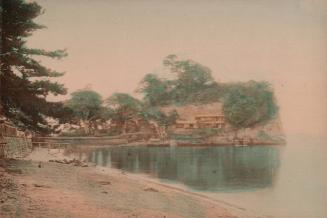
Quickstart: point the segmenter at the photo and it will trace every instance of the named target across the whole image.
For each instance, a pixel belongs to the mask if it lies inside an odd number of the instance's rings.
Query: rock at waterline
[[[49,160],[49,162],[52,162],[64,164],[73,164],[75,166],[88,167],[88,164],[85,163],[79,160],[74,159],[70,160],[69,160],[63,159],[65,160]]]

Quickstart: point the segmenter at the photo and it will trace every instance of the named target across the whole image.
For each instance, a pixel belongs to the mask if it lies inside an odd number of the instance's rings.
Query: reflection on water
[[[89,146],[79,147],[75,149],[65,150],[66,155],[71,155],[92,161],[100,165],[117,168],[136,173],[144,173],[150,175],[166,182],[174,182],[187,185],[196,192],[204,194],[212,198],[225,201],[254,212],[262,217],[275,217],[279,218],[294,217],[305,218],[312,217],[323,218],[327,217],[327,138],[310,138],[302,136],[288,137],[288,146],[268,147],[177,147],[173,148],[165,147],[116,147],[99,149],[95,150]]]
[[[90,161],[102,166],[113,167],[135,173],[145,173],[166,181],[182,183],[194,189],[205,191],[216,191],[220,192],[241,191],[270,187],[273,185],[277,172],[279,164],[279,148],[273,147],[112,147],[93,150],[89,156]]]

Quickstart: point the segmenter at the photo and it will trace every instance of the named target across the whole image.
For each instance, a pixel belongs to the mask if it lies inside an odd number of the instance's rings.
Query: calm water
[[[200,192],[214,198],[226,201],[245,208],[257,214],[275,217],[303,217],[308,218],[327,217],[327,141],[320,139],[290,138],[287,146],[269,147],[152,147],[117,147],[97,149],[87,154],[87,158],[98,165],[121,169],[129,172],[146,174],[166,183],[174,183],[184,185],[192,191]]]
[[[188,186],[193,189],[204,191],[223,192],[245,191],[255,189],[269,187],[273,185],[275,178],[278,173],[279,163],[279,149],[267,147],[207,147],[203,148],[199,147],[114,147],[95,150],[89,157],[89,161],[96,163],[99,165],[112,167],[135,173],[145,173],[164,181],[169,182],[177,182]]]

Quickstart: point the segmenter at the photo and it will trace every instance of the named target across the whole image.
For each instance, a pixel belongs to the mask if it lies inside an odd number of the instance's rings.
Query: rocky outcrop
[[[172,110],[176,110],[179,116],[179,121],[187,121],[193,125],[180,125],[182,126],[175,125],[169,127],[170,137],[175,140],[177,140],[177,144],[250,144],[285,144],[286,142],[285,136],[283,132],[281,121],[279,116],[264,124],[260,124],[250,128],[238,129],[233,128],[225,119],[223,119],[224,125],[219,128],[212,128],[208,125],[208,128],[200,128],[198,117],[204,114],[208,117],[214,117],[223,116],[223,106],[220,102],[208,104],[200,105],[170,106],[161,109],[166,113]],[[206,124],[214,124],[214,122],[207,121]]]

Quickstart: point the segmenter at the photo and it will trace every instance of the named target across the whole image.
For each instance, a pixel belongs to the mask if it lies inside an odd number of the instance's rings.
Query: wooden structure
[[[50,149],[54,149],[54,148],[59,150],[59,152],[62,150],[66,149],[68,147],[69,143],[56,143],[48,141],[42,141],[42,142],[40,141],[36,142],[34,140],[32,143],[34,149],[34,147],[43,148],[47,148],[49,153],[50,151]]]
[[[225,119],[224,115],[197,115],[192,119],[194,120],[177,120],[175,126],[175,128],[180,129],[192,129],[211,128],[224,128],[225,126]]]
[[[198,128],[223,128],[225,125],[225,119],[224,115],[199,115],[195,117],[196,122],[198,126]]]

